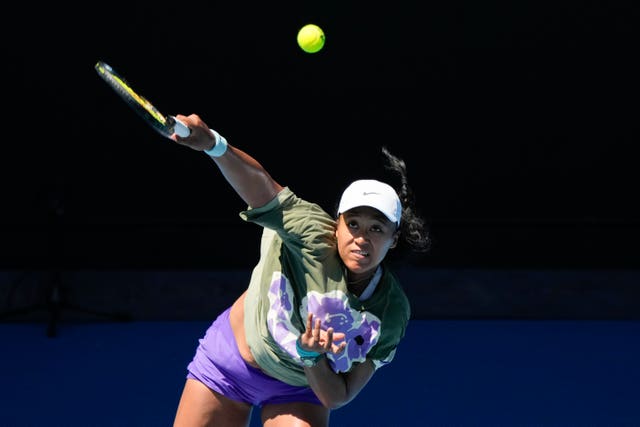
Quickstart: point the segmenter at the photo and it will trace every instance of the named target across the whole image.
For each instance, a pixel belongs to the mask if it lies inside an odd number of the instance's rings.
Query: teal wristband
[[[227,150],[228,145],[226,139],[214,130],[212,128],[211,131],[214,136],[215,141],[215,145],[209,150],[204,150],[205,153],[211,157],[219,157],[223,155]]]
[[[310,358],[311,357],[317,357],[321,355],[322,353],[317,352],[313,351],[309,351],[302,348],[300,344],[300,340],[298,338],[296,341],[296,349],[298,353],[299,356],[304,357]]]

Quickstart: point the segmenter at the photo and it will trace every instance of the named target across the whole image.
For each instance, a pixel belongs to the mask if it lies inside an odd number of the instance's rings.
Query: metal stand
[[[64,299],[64,289],[62,277],[63,261],[62,254],[64,250],[62,229],[64,209],[59,197],[54,197],[50,201],[52,216],[49,262],[51,262],[48,282],[46,286],[46,302],[5,312],[0,314],[0,320],[27,315],[39,311],[47,311],[49,316],[46,331],[47,337],[56,337],[58,332],[58,325],[61,315],[65,311],[87,314],[97,317],[119,322],[131,320],[131,316],[124,313],[110,313],[88,309],[71,303]]]
[[[0,320],[4,320],[17,317],[28,315],[35,312],[42,311],[48,312],[48,319],[46,331],[46,336],[51,337],[57,336],[58,332],[58,325],[62,312],[67,311],[89,315],[113,321],[123,322],[131,320],[131,316],[124,313],[110,313],[93,310],[70,303],[64,300],[63,295],[62,276],[61,272],[56,270],[49,273],[51,277],[46,290],[46,302],[0,313]]]

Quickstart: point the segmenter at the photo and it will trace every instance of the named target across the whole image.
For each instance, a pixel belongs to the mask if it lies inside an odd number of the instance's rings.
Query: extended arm
[[[309,384],[325,407],[334,409],[343,406],[355,398],[373,376],[375,369],[372,361],[367,359],[362,363],[354,366],[348,373],[335,373],[331,368],[326,357],[322,357],[320,361],[314,366],[304,368]],[[323,332],[319,318],[313,323],[313,313],[308,313],[306,328],[299,339],[301,346],[304,350],[322,353],[339,353],[344,351],[346,344],[343,340],[340,344],[336,343],[344,339],[344,333],[334,333],[332,327]]]
[[[213,159],[225,178],[247,205],[253,208],[261,207],[271,200],[284,188],[273,179],[258,161],[243,151],[229,144],[226,152],[221,156]],[[207,124],[196,114],[187,116],[177,115],[176,118],[186,124],[191,130],[189,137],[183,138],[173,135],[172,139],[178,143],[199,151],[209,150],[214,146],[215,140]]]

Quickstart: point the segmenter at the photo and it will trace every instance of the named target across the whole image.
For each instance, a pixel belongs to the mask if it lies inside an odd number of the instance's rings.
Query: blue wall
[[[380,370],[367,387],[351,404],[333,412],[331,426],[497,426],[640,426],[640,321],[506,321],[419,320],[412,322],[394,363]],[[208,322],[135,322],[131,323],[61,323],[57,338],[47,338],[42,323],[0,323],[2,363],[0,367],[0,425],[16,427],[39,426],[167,426],[171,424],[184,380],[185,368],[195,349],[197,339],[208,326]]]

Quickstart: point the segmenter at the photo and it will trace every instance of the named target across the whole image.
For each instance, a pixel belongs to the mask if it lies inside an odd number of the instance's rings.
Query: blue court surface
[[[640,321],[413,320],[394,362],[377,373],[364,391],[350,404],[332,413],[331,426],[640,426]],[[0,322],[0,382],[0,425],[8,427],[39,426],[170,426],[184,382],[185,368],[209,322],[200,321],[172,322],[60,323],[57,336],[47,338],[44,324],[36,322]],[[255,410],[251,426],[259,425]]]

